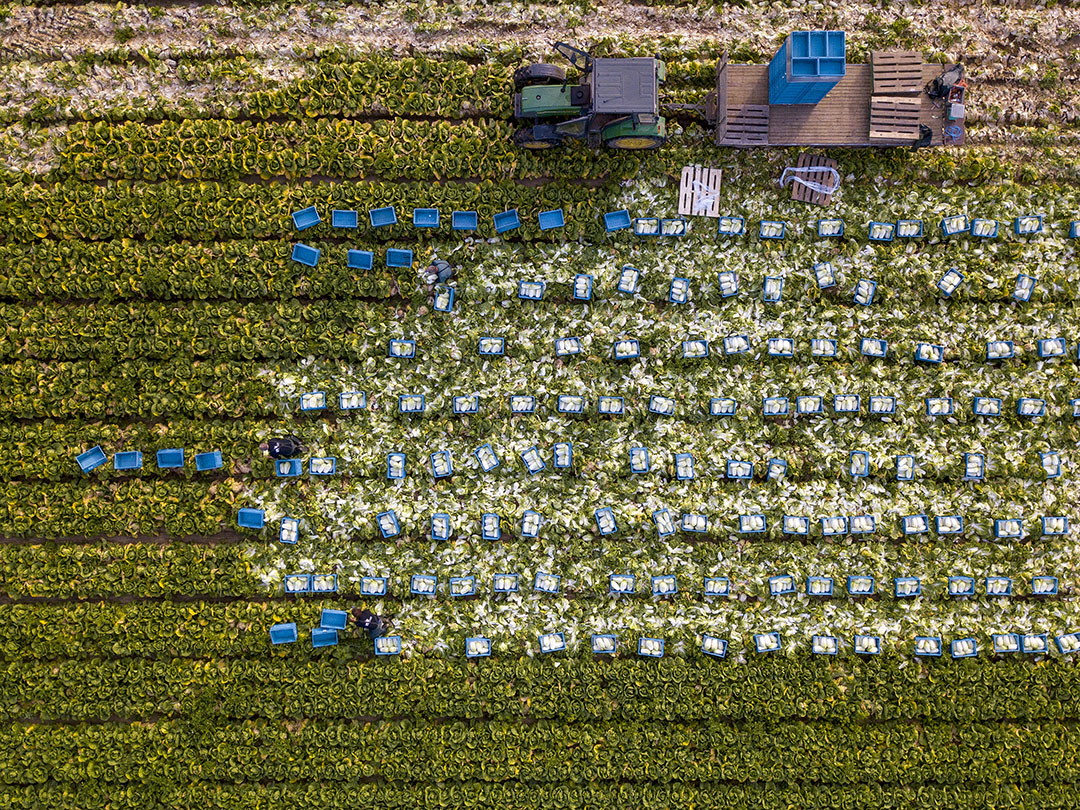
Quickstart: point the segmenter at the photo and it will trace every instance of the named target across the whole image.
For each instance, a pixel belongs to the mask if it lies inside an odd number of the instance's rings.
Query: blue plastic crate
[[[546,282],[536,279],[529,279],[527,280],[520,280],[518,284],[518,298],[523,300],[532,301],[542,301],[546,288]]]
[[[963,281],[965,277],[960,271],[955,268],[950,268],[937,283],[938,289],[947,297],[953,294]]]
[[[942,219],[940,225],[943,236],[952,236],[960,234],[968,233],[970,229],[970,225],[966,215],[958,214],[946,216]]]
[[[996,238],[999,231],[999,223],[995,220],[975,218],[971,220],[970,228],[970,232],[973,237],[982,238]]]
[[[114,469],[124,471],[141,469],[143,460],[141,451],[123,451],[115,454],[113,459],[114,465]]]
[[[298,477],[302,475],[303,471],[303,460],[296,458],[292,459],[279,459],[274,461],[275,472],[275,476],[283,478]]]
[[[618,528],[613,511],[609,505],[595,510],[594,517],[599,531],[601,535],[608,535],[613,534],[618,531]]]
[[[221,468],[223,463],[221,451],[212,451],[196,454],[194,458],[197,471],[206,471]]]
[[[820,518],[822,533],[825,537],[846,535],[848,532],[848,519],[844,516],[829,516]]]
[[[708,516],[703,513],[684,513],[681,522],[681,527],[684,532],[707,534],[708,529]]]
[[[792,594],[796,592],[795,578],[789,574],[777,575],[768,578],[769,595],[773,596],[780,596]]]
[[[497,541],[501,539],[501,517],[496,513],[490,512],[486,512],[482,514],[480,523],[481,527],[481,536],[483,540],[493,542]]]
[[[594,279],[592,275],[580,273],[574,276],[572,287],[572,296],[574,300],[581,301],[589,301],[593,298]]]
[[[369,209],[369,218],[371,226],[375,228],[393,225],[397,223],[396,209],[392,206]]]
[[[513,209],[493,215],[493,222],[496,234],[500,234],[515,229],[519,228],[521,224],[517,209]]]
[[[410,249],[400,249],[392,248],[387,250],[386,255],[386,261],[387,267],[402,268],[410,268],[413,264],[413,251]]]
[[[861,396],[848,393],[840,393],[833,396],[833,408],[835,413],[859,413],[861,409]]]
[[[163,469],[180,468],[184,466],[184,448],[170,448],[158,450],[156,455],[156,459],[158,467]]]
[[[849,517],[848,521],[850,534],[873,534],[876,530],[876,519],[871,515],[856,515]]]
[[[860,352],[863,356],[877,358],[884,358],[887,354],[888,348],[887,341],[880,339],[862,338],[860,341]]]
[[[333,228],[339,228],[356,229],[358,226],[358,213],[354,210],[346,210],[332,209],[331,224]]]
[[[438,209],[434,208],[415,208],[413,211],[413,226],[419,228],[438,228],[440,224],[440,213]]]
[[[959,515],[950,515],[946,516],[935,516],[935,530],[939,535],[962,534],[964,530],[964,523],[963,516]]]
[[[730,580],[726,577],[704,577],[703,586],[703,592],[706,597],[715,596],[728,596],[730,593]]]
[[[668,537],[674,534],[676,530],[676,526],[669,510],[667,508],[656,510],[652,513],[652,518],[660,538]]]
[[[296,229],[301,231],[314,226],[321,222],[321,218],[315,206],[311,206],[306,208],[293,212],[291,216]]]
[[[923,220],[919,219],[901,219],[896,221],[896,238],[907,239],[919,238],[923,236],[924,226]]]
[[[921,595],[921,579],[914,577],[898,577],[893,579],[894,587],[894,598],[914,598]]]
[[[638,644],[637,653],[639,656],[659,659],[664,656],[664,641],[661,639],[641,637]]]
[[[1077,651],[1080,647],[1080,632],[1072,632],[1055,637],[1055,644],[1061,654],[1066,655]]]
[[[337,592],[338,588],[337,578],[336,574],[329,575],[323,574],[311,574],[311,593],[332,593]]]
[[[295,643],[298,638],[297,626],[295,622],[289,623],[280,623],[272,625],[270,629],[270,639],[272,644],[278,644]]]
[[[782,647],[782,639],[778,631],[774,631],[767,633],[754,634],[753,638],[756,652],[761,653],[777,653],[781,651]]]
[[[308,266],[315,267],[318,263],[321,251],[317,249],[302,243],[298,243],[294,245],[291,256],[292,260]]]
[[[437,479],[451,476],[453,472],[452,453],[448,450],[440,450],[430,454],[429,459],[430,467],[433,477]]]
[[[764,279],[762,295],[762,300],[767,303],[779,303],[782,298],[784,283],[784,277],[768,276]]]
[[[542,516],[537,512],[533,510],[525,509],[522,514],[521,522],[519,531],[522,538],[536,539],[539,535],[539,532],[542,521]]]
[[[558,594],[561,584],[561,576],[552,574],[542,571],[538,571],[534,579],[533,590],[541,593]]]
[[[313,628],[311,634],[312,644],[313,648],[320,648],[330,646],[336,646],[338,642],[338,634],[336,630],[323,628]]]
[[[366,393],[362,391],[346,391],[339,394],[339,409],[345,411],[356,411],[366,408]]]
[[[557,633],[546,633],[538,636],[538,642],[540,646],[540,652],[543,654],[566,651],[565,635],[561,632]]]
[[[962,639],[954,640],[950,645],[950,651],[953,658],[972,658],[977,656],[978,649],[976,640],[973,638]]]
[[[1069,521],[1067,517],[1063,516],[1045,516],[1041,518],[1041,534],[1044,536],[1063,536],[1069,534]]]
[[[728,641],[709,634],[703,634],[701,651],[705,654],[717,658],[725,658],[728,647]]]
[[[995,597],[1006,596],[1011,596],[1013,592],[1013,582],[1011,578],[998,576],[988,576],[984,578],[984,588],[987,596]]]
[[[1025,302],[1029,301],[1037,282],[1037,278],[1028,274],[1020,273],[1016,279],[1014,290],[1012,296],[1016,301]]]
[[[326,406],[326,401],[325,392],[321,391],[312,391],[301,394],[300,403],[300,410],[303,412],[309,412],[323,410]]]
[[[660,235],[664,237],[680,237],[685,235],[687,231],[685,218],[663,218],[660,222]]]
[[[838,655],[839,651],[839,640],[834,636],[813,635],[811,639],[811,653],[818,655]]]
[[[636,236],[643,237],[658,237],[660,233],[661,222],[659,217],[638,217],[633,220],[633,231]]]
[[[462,577],[449,577],[449,593],[450,598],[464,598],[476,595],[476,582],[474,576],[466,576]]]
[[[388,346],[388,357],[392,359],[414,359],[416,355],[416,341],[409,339],[390,339]]]
[[[553,467],[556,469],[571,469],[573,454],[572,442],[556,442],[553,447]]]
[[[718,221],[718,235],[731,236],[742,235],[745,231],[745,219],[740,216],[721,216]]]
[[[881,654],[882,648],[880,637],[861,634],[855,634],[853,641],[853,652],[858,655],[877,655]]]
[[[703,359],[709,357],[709,344],[707,340],[699,339],[694,339],[682,342],[682,357],[685,359]]]
[[[826,95],[846,74],[846,34],[841,31],[815,30],[791,32],[770,62],[768,70],[769,103],[775,105],[814,104],[822,100]]]
[[[1045,400],[1039,398],[1021,397],[1017,403],[1017,414],[1022,417],[1029,418],[1036,418],[1045,415],[1046,411],[1046,405]]]
[[[82,472],[88,473],[99,466],[105,463],[108,458],[100,446],[96,446],[76,456],[76,460]]]
[[[788,416],[790,412],[790,404],[787,397],[767,397],[762,399],[762,413],[764,417],[773,418]]]
[[[394,537],[400,534],[400,526],[396,514],[393,510],[389,510],[376,515],[376,522],[381,534],[384,539]]]
[[[726,397],[711,397],[709,404],[709,416],[734,416],[738,406],[737,401],[732,398]]]
[[[320,627],[324,629],[341,630],[346,630],[347,628],[349,614],[346,610],[329,609],[325,608],[321,610],[320,623]]]
[[[435,286],[435,295],[433,305],[433,309],[438,312],[450,313],[453,309],[455,294],[455,288],[448,285],[440,284]]]
[[[1020,634],[1020,652],[1027,654],[1045,654],[1049,652],[1049,647],[1047,634],[1031,633]]]
[[[993,634],[991,638],[993,651],[998,654],[1006,654],[1020,651],[1020,638],[1018,634],[1012,633],[1003,633],[999,634]]]
[[[891,222],[884,222],[870,221],[868,228],[868,237],[869,241],[887,243],[891,242],[895,239],[896,228],[895,224]]]
[[[873,303],[876,293],[877,283],[869,279],[862,278],[857,283],[853,295],[853,302],[860,305],[869,306]]]
[[[815,279],[820,289],[824,290],[837,286],[837,280],[835,270],[831,264],[827,262],[814,264],[813,268]]]
[[[451,226],[453,230],[468,231],[475,231],[478,226],[478,216],[476,211],[453,211],[451,217]]]
[[[1036,596],[1053,596],[1058,594],[1059,581],[1057,577],[1051,576],[1034,576],[1032,579],[1032,594]]]
[[[954,411],[953,401],[951,397],[925,397],[924,402],[925,412],[927,416],[933,417],[944,416],[951,416]]]
[[[1069,238],[1080,238],[1080,221],[1071,221],[1069,227]]]
[[[766,481],[779,481],[785,476],[788,468],[788,464],[785,459],[773,458],[768,461],[766,471]]]
[[[615,341],[612,345],[613,359],[620,360],[635,359],[640,356],[640,344],[638,340],[625,338]]]
[[[768,523],[765,514],[757,514],[739,515],[739,532],[743,534],[757,534],[766,532]]]
[[[310,574],[287,574],[284,579],[284,590],[286,595],[311,593],[311,582],[312,578]]]
[[[832,597],[834,590],[834,581],[831,577],[813,576],[808,576],[806,582],[806,595],[814,597]]]
[[[374,251],[356,250],[351,249],[347,251],[347,266],[352,269],[369,270],[373,269],[374,263]]]
[[[501,463],[490,443],[486,443],[474,450],[474,456],[484,472],[489,472],[497,468]]]
[[[535,413],[537,404],[536,397],[531,395],[518,394],[520,395],[510,395],[510,407],[512,415],[523,415]]]
[[[481,356],[500,356],[504,354],[505,350],[505,339],[501,337],[485,336],[481,336],[478,340],[478,354]]]
[[[786,233],[786,222],[770,220],[762,220],[759,225],[759,238],[764,239],[783,240]]]
[[[309,474],[313,476],[330,476],[336,474],[336,457],[313,457],[308,461]],[[330,466],[325,469],[327,462]]]
[[[380,636],[374,640],[374,651],[376,656],[393,656],[401,654],[402,644],[401,635],[394,635],[392,636]]]
[[[1050,338],[1048,339],[1039,339],[1037,342],[1037,353],[1040,359],[1050,359],[1065,356],[1067,344],[1065,338]]]
[[[455,396],[452,400],[452,407],[454,415],[465,415],[478,413],[480,408],[479,395],[469,395],[467,396]]]
[[[490,656],[492,647],[490,639],[483,637],[467,637],[465,641],[466,655],[467,659],[486,657]]]
[[[876,583],[874,577],[867,575],[848,575],[846,582],[848,594],[852,596],[870,596],[875,594],[876,590]]]
[[[929,532],[929,519],[927,515],[923,514],[905,516],[901,518],[901,530],[904,535],[913,535],[925,534]]]
[[[519,590],[519,574],[497,573],[493,575],[493,593],[500,594],[517,593]]]
[[[767,351],[769,356],[783,358],[790,358],[794,356],[794,339],[784,336],[769,338],[767,342]]]
[[[237,522],[239,526],[244,528],[259,529],[263,528],[265,521],[265,513],[263,509],[245,508],[241,508],[238,512]]]
[[[538,215],[539,228],[543,231],[565,227],[565,221],[563,209],[560,208],[541,212]]]
[[[296,545],[299,535],[299,530],[300,524],[298,519],[287,516],[283,516],[280,523],[278,538],[283,544]]]
[[[438,579],[436,575],[422,575],[412,575],[410,578],[410,594],[419,596],[432,597],[436,595],[437,589]]]
[[[942,654],[942,643],[940,637],[928,637],[916,636],[914,646],[914,654],[919,657],[940,657]]]
[[[668,302],[675,304],[681,304],[685,303],[689,300],[690,284],[688,278],[678,277],[674,277],[671,282],[669,287]]]
[[[534,445],[519,454],[529,475],[534,475],[544,470],[546,465],[537,446]]]
[[[628,210],[624,209],[618,210],[604,214],[604,222],[606,231],[610,233],[616,231],[631,228],[631,218]]]
[[[870,397],[869,404],[869,414],[879,416],[895,415],[896,411],[896,398],[892,396],[886,396],[876,395]]]
[[[612,634],[592,634],[591,639],[591,649],[594,654],[614,655],[617,647],[617,637]]]
[[[430,536],[433,541],[444,541],[449,539],[451,532],[451,522],[449,514],[445,513],[433,513],[430,519]]]
[[[817,235],[821,238],[830,238],[843,236],[844,232],[844,224],[842,220],[838,219],[818,219],[817,224]]]

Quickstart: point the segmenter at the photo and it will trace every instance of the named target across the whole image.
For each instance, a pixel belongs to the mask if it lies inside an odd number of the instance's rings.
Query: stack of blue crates
[[[817,104],[846,75],[846,42],[845,33],[841,31],[797,31],[791,33],[770,63],[769,72],[769,104],[776,105]]]

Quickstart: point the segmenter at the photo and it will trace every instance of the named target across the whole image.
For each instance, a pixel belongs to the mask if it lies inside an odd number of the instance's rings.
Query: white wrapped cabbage
[[[614,650],[615,646],[615,640],[608,636],[595,636],[593,639],[593,648],[595,651],[606,652]]]
[[[837,641],[834,637],[828,636],[815,636],[812,641],[813,651],[818,654],[834,654],[837,650]]]
[[[734,478],[746,478],[752,475],[752,463],[744,461],[730,461],[728,464],[728,476]]]
[[[768,633],[770,634],[759,635],[756,639],[758,648],[763,651],[771,651],[779,648],[779,641],[775,633]]]
[[[325,396],[323,392],[312,392],[301,395],[301,407],[306,410],[311,409],[317,409],[325,406]]]
[[[388,466],[390,477],[395,478],[400,478],[404,476],[405,457],[401,454],[394,453],[389,455]]]
[[[610,589],[616,593],[630,593],[634,591],[635,585],[634,577],[630,575],[620,575],[616,574],[609,577]]]

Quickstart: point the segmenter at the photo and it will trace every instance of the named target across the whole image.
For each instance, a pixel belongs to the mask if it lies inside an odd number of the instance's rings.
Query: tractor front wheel
[[[526,86],[532,84],[563,84],[566,79],[566,73],[563,68],[553,65],[541,63],[536,63],[517,68],[513,74],[513,79],[515,91],[519,91]]]
[[[664,144],[665,140],[664,136],[654,135],[634,135],[622,135],[609,139],[604,142],[605,146],[609,148],[623,150],[645,150],[658,148]]]
[[[544,150],[553,148],[561,145],[561,139],[553,134],[550,127],[537,126],[518,129],[514,134],[513,141],[516,146],[532,150]]]

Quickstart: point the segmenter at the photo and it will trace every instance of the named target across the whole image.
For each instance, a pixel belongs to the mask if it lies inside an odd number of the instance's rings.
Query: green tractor
[[[521,147],[536,150],[554,148],[572,139],[586,141],[589,146],[628,150],[656,149],[666,141],[665,119],[659,115],[659,86],[665,79],[665,64],[658,59],[648,57],[626,58],[593,58],[582,50],[558,41],[553,48],[568,60],[581,74],[577,83],[568,83],[564,68],[542,63],[523,66],[514,72],[514,117],[525,124],[514,133],[514,143]]]

